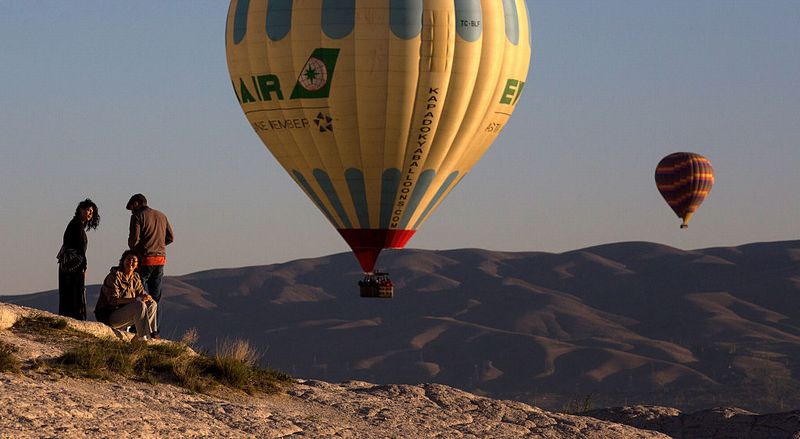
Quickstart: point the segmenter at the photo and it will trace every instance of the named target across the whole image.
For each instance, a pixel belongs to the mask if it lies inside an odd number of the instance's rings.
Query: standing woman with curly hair
[[[81,320],[86,320],[85,272],[87,267],[86,252],[88,241],[86,231],[98,228],[100,217],[97,206],[92,200],[88,198],[78,204],[74,216],[67,226],[63,236],[63,244],[57,256],[59,263],[59,314]]]

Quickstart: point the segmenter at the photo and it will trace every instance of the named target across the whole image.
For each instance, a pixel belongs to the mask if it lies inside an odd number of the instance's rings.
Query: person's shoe
[[[133,339],[139,341],[147,342],[149,339],[147,335],[143,335],[143,336],[136,335]]]

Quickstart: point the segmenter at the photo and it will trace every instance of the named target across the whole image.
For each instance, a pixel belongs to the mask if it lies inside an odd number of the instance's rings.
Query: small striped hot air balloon
[[[690,218],[704,200],[712,188],[714,181],[714,175],[712,166],[709,160],[699,154],[688,152],[678,152],[667,155],[656,166],[655,177],[657,188],[668,204],[682,221],[680,228],[687,228]]]
[[[226,48],[229,71],[236,96],[251,126],[282,166],[351,247],[365,272],[372,273],[382,248],[401,248],[485,153],[510,118],[525,85],[531,51],[527,6],[524,0],[231,0],[227,21]]]

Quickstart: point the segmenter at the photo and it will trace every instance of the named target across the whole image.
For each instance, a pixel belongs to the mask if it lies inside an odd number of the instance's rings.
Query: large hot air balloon
[[[227,19],[226,50],[232,85],[246,117],[267,148],[349,244],[365,272],[372,273],[381,249],[401,248],[486,151],[510,118],[526,82],[531,49],[525,0],[231,0]]]
[[[682,221],[681,228],[687,228],[689,219],[708,195],[714,183],[714,177],[712,165],[706,158],[699,154],[688,152],[677,152],[664,157],[657,165],[655,173],[656,184],[659,191],[669,205]]]

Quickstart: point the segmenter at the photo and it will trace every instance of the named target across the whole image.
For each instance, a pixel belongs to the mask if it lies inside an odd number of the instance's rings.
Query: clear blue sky
[[[409,247],[432,249],[476,247],[498,250],[559,252],[608,242],[646,240],[688,249],[797,238],[800,221],[800,25],[800,0],[606,1],[528,0],[533,29],[533,57],[527,85],[513,117],[493,147],[409,243]],[[78,201],[89,196],[98,203],[102,221],[99,229],[90,233],[88,283],[100,282],[126,245],[129,214],[123,207],[131,193],[144,192],[153,206],[169,214],[177,239],[169,249],[168,276],[208,269],[274,263],[347,251],[348,247],[262,145],[244,118],[231,89],[225,60],[224,33],[227,1],[0,0],[0,224],[0,295],[57,288],[56,255],[64,229]],[[678,230],[679,221],[654,189],[653,170],[661,156],[684,149],[706,155],[715,167],[718,181],[687,231]]]

